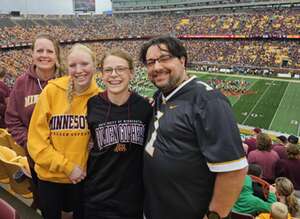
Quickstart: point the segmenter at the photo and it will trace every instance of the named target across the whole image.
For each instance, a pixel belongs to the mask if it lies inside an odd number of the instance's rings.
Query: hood
[[[113,118],[111,118],[112,109],[114,109],[115,113],[127,113],[127,119],[130,120],[131,116],[131,106],[137,102],[141,100],[140,99],[136,93],[131,91],[130,95],[127,101],[123,104],[119,106],[111,102],[108,97],[107,90],[105,90],[105,91],[99,94],[100,99],[106,103],[106,104],[103,104],[103,107],[105,107],[105,105],[107,105],[105,120],[105,122]]]
[[[30,65],[26,72],[24,73],[27,74],[31,77],[35,79],[39,78],[38,77],[36,73],[34,65]]]
[[[49,81],[48,84],[51,84],[65,91],[67,91],[69,85],[70,77],[71,76],[65,76],[55,79]],[[100,91],[97,85],[95,80],[92,80],[91,85],[88,89],[79,95],[80,96],[85,95],[89,95],[95,92],[96,88],[97,89]]]
[[[30,77],[36,80],[37,79],[38,79],[44,84],[47,84],[44,82],[47,82],[47,80],[40,79],[39,78],[36,72],[35,67],[34,65],[30,65],[26,72],[24,73],[30,76],[28,77]],[[52,80],[51,78],[50,80]]]

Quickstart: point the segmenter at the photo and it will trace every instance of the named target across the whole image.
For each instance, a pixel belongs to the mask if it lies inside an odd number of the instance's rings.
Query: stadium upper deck
[[[141,14],[112,16],[106,15],[90,16],[78,17],[74,16],[56,17],[29,16],[25,17],[8,17],[0,18],[0,45],[14,44],[26,42],[30,42],[36,32],[50,32],[54,34],[62,40],[87,39],[103,39],[110,38],[144,36],[149,37],[161,34],[166,34],[183,35],[187,34],[208,35],[238,35],[244,38],[255,37],[260,37],[265,38],[269,36],[274,37],[280,37],[290,35],[299,35],[300,31],[300,9],[295,7],[286,9],[268,9],[268,11],[255,11],[224,13],[217,13],[213,15],[194,15],[170,13]]]
[[[288,7],[300,5],[300,0],[196,0],[141,0],[112,0],[113,13],[117,14],[118,13],[132,13],[166,11],[180,11],[203,10],[207,10],[219,8],[223,9],[228,8],[251,8],[274,7],[282,6],[284,7]]]
[[[300,7],[293,7],[289,8],[271,8],[264,11],[251,9],[231,11],[221,11],[211,14],[165,13],[160,12],[148,14],[144,13],[136,14],[131,14],[80,16],[45,16],[29,15],[18,17],[11,17],[6,15],[0,16],[0,46],[3,52],[0,53],[0,65],[6,68],[9,73],[14,77],[23,71],[29,62],[30,50],[27,49],[36,33],[43,32],[54,34],[64,44],[71,44],[75,42],[98,43],[95,47],[99,54],[106,49],[116,45],[130,51],[132,55],[137,56],[141,41],[160,34],[172,34],[183,38],[189,50],[190,63],[200,66],[207,65],[259,69],[277,68],[278,72],[300,72],[300,48],[299,44],[300,26]]]

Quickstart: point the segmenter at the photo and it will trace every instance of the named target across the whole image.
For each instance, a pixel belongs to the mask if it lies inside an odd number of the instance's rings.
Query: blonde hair
[[[82,44],[77,43],[73,45],[69,51],[67,57],[69,57],[74,51],[78,51],[79,50],[84,52],[90,55],[92,59],[94,67],[95,69],[96,67],[96,56],[95,54],[89,47]],[[69,107],[67,111],[69,112],[71,109],[74,93],[74,83],[72,79],[70,79],[68,85],[67,93],[67,97],[69,105]]]
[[[271,206],[270,218],[275,219],[287,219],[288,217],[288,207],[284,204],[280,202],[274,202]]]
[[[287,146],[287,154],[289,159],[297,159],[299,157],[300,153],[300,151],[297,145],[296,144],[288,143]]]
[[[285,204],[287,205],[289,211],[293,217],[296,215],[300,208],[298,201],[294,194],[294,188],[293,184],[288,178],[284,177],[278,177],[277,179],[276,177],[275,183],[276,191],[279,196],[283,196],[285,200]]]

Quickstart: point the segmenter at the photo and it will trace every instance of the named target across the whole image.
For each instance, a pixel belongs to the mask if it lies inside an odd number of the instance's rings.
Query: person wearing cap
[[[246,138],[244,141],[244,143],[248,145],[248,149],[247,154],[248,154],[252,151],[256,149],[256,138],[258,134],[262,132],[263,131],[259,128],[255,128],[251,131],[253,131],[253,136],[249,137],[251,138]]]
[[[287,140],[288,140],[289,143],[294,144],[298,144],[299,138],[298,137],[294,135],[290,135]]]
[[[187,52],[181,41],[171,36],[160,36],[149,41],[143,45],[140,54],[140,60],[145,65],[149,79],[158,89],[154,95],[154,112],[149,126],[149,130],[144,153],[144,181],[145,189],[144,212],[147,219],[173,219],[177,218],[194,219],[201,219],[206,215],[208,219],[226,218],[230,212],[241,191],[248,166],[239,131],[228,99],[218,90],[199,80],[194,76],[189,76],[186,71]]]
[[[281,136],[277,136],[277,139],[280,141],[277,143],[273,144],[272,149],[277,152],[278,155],[280,159],[288,159],[287,151],[286,150],[286,146],[288,142],[286,137],[283,135],[279,135]]]

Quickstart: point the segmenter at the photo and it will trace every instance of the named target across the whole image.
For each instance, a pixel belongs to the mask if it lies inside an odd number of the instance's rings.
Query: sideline
[[[267,80],[278,81],[282,81],[294,83],[300,83],[300,80],[298,79],[289,79],[279,78],[265,77],[257,76],[247,75],[233,74],[217,73],[213,73],[200,71],[188,70],[188,73],[205,75],[215,75],[231,77],[245,78],[252,79],[260,79]]]

